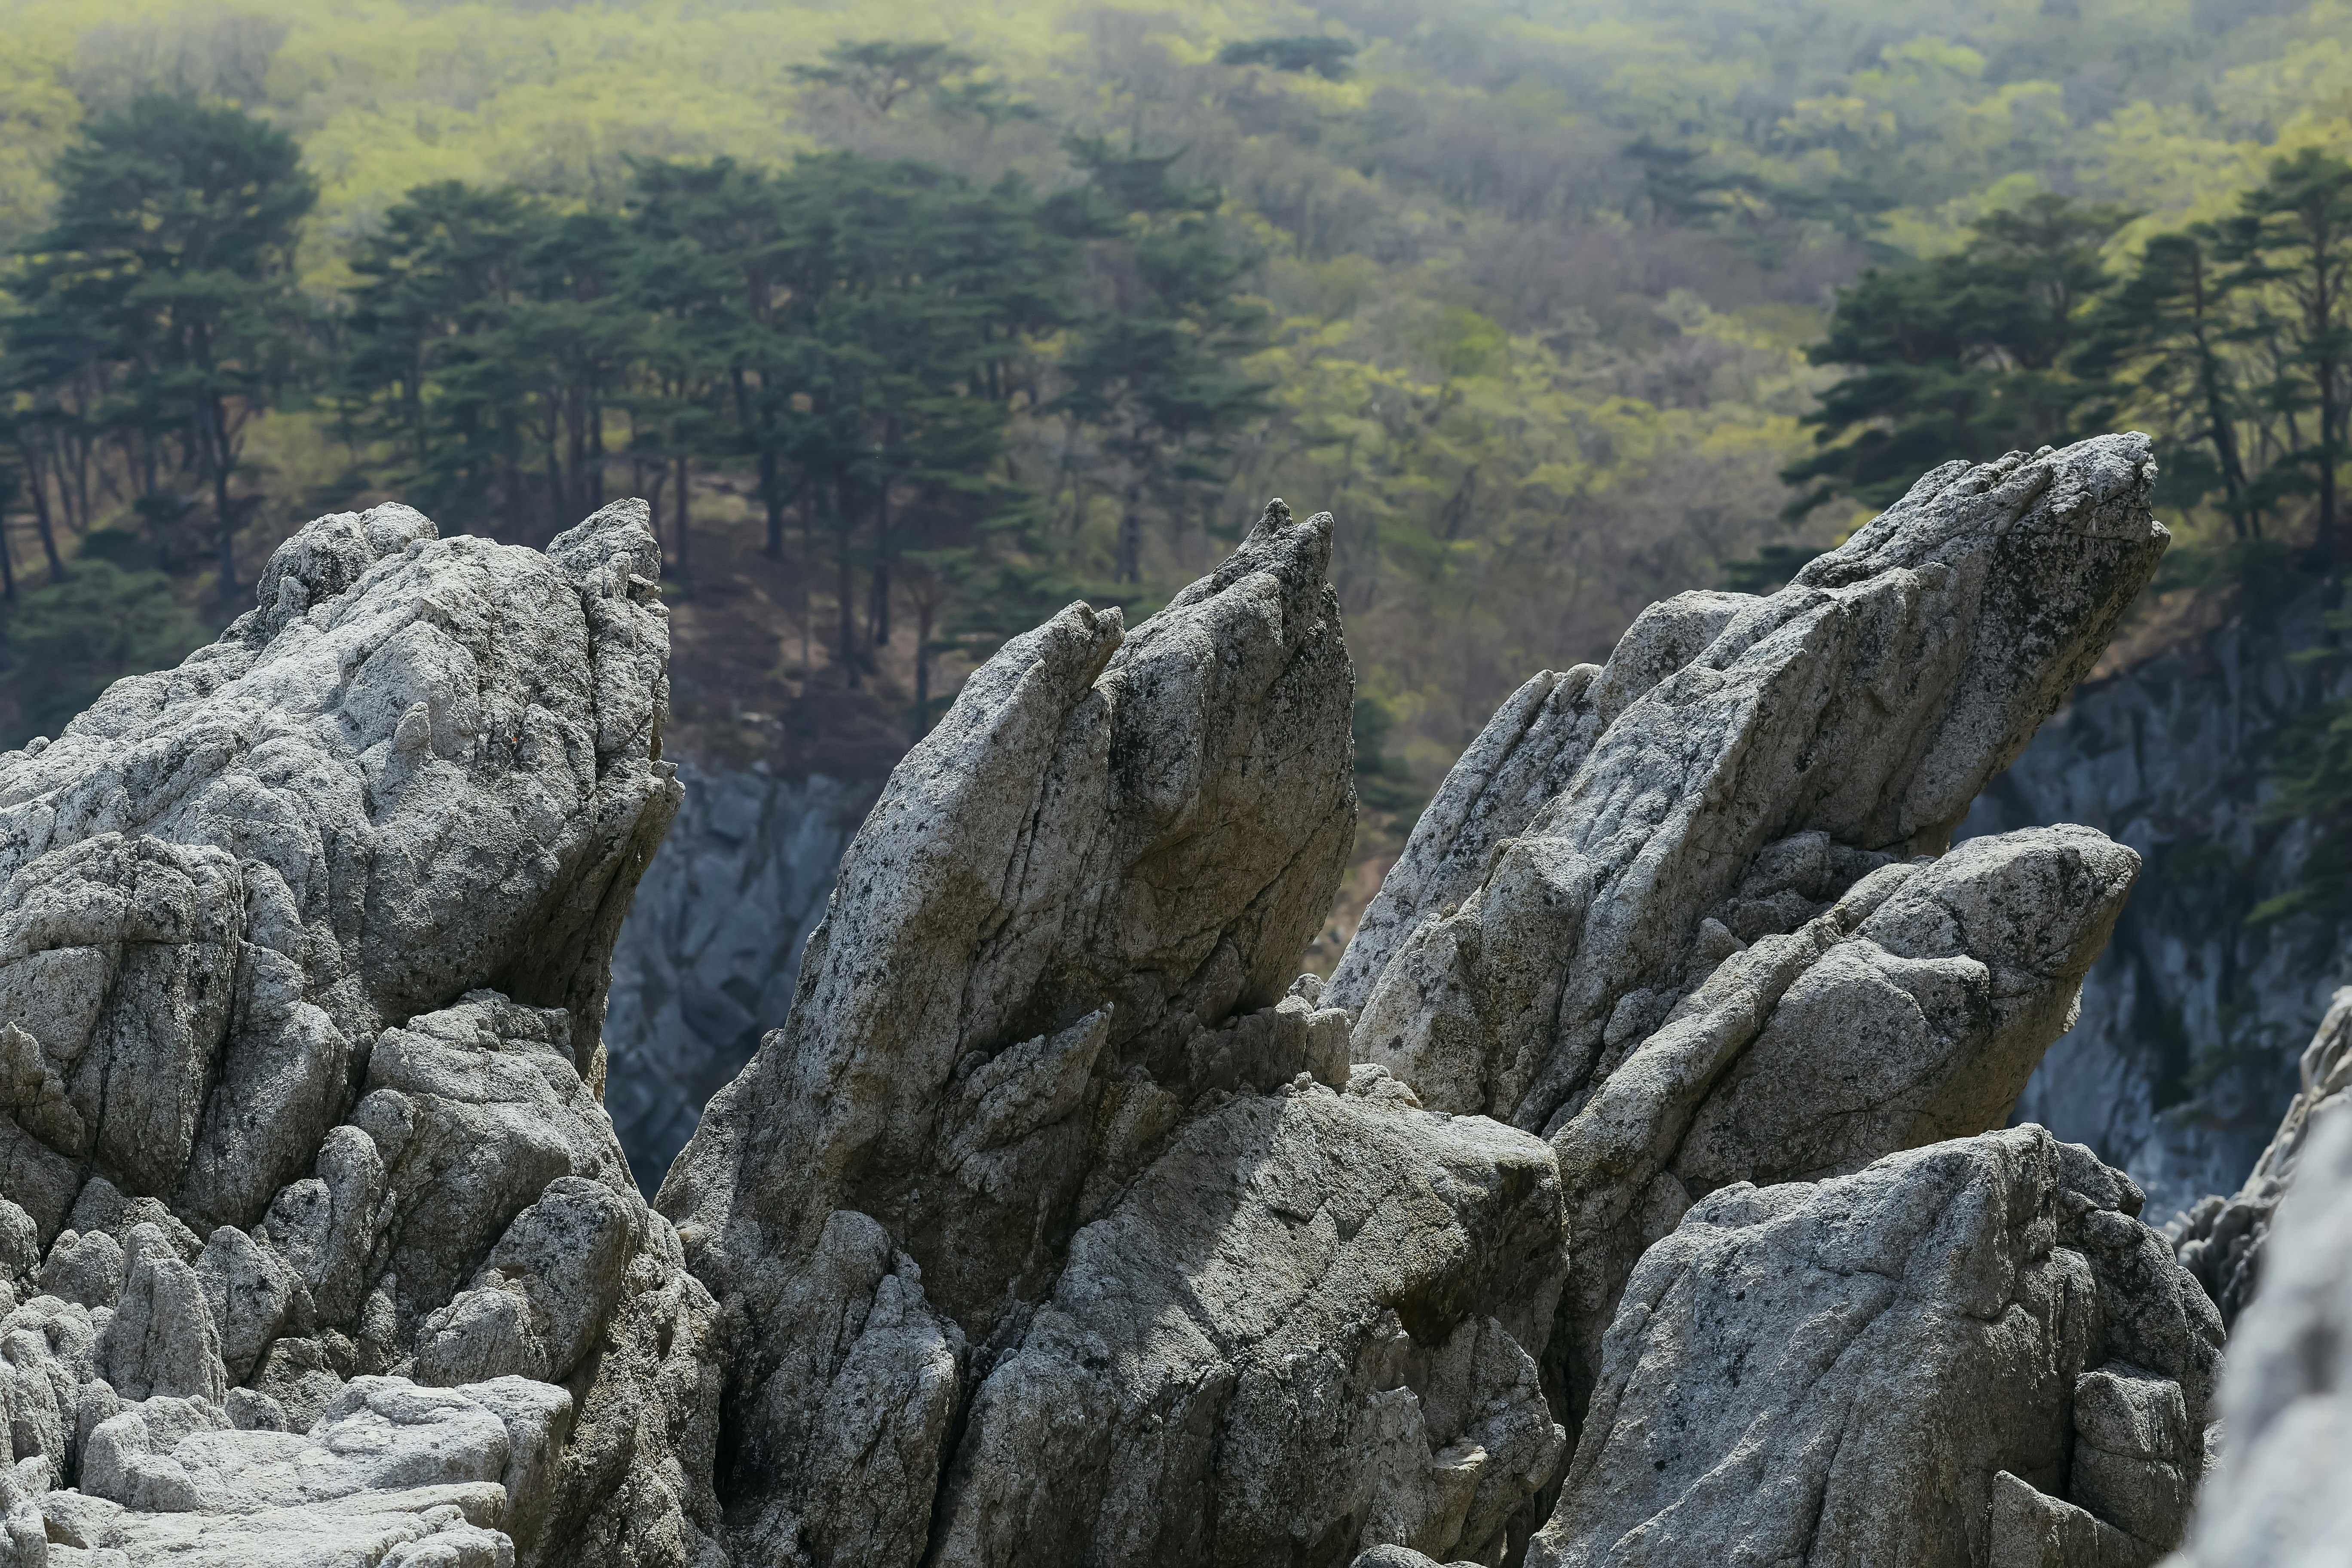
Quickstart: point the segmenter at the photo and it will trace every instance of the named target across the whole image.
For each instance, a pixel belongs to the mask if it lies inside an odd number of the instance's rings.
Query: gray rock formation
[[[175,669],[119,682],[57,739],[0,758],[0,1378],[13,1492],[0,1500],[17,1559],[56,1546],[116,1563],[540,1563],[588,1552],[616,1562],[686,1562],[718,1550],[709,1476],[719,1356],[717,1312],[631,1179],[599,1098],[606,960],[634,886],[677,805],[678,789],[659,755],[668,635],[651,582],[659,560],[641,503],[618,503],[536,552],[455,538],[398,505],[316,521],[271,556],[255,610]],[[38,1546],[16,1541],[20,1518],[38,1518]]]
[[[1563,1443],[1537,1375],[1562,1258],[1552,1156],[1524,1133],[1425,1114],[1387,1074],[1347,1072],[1344,1016],[1287,982],[1336,886],[1352,833],[1349,671],[1328,586],[1329,517],[1295,523],[1277,503],[1232,560],[1129,635],[1116,616],[1076,606],[999,653],[896,772],[849,851],[785,1026],[712,1105],[660,1194],[700,1274],[746,1325],[726,1409],[735,1450],[719,1483],[738,1550],[779,1562],[963,1563],[1316,1561],[1404,1532],[1438,1547],[1496,1542],[1555,1470]]]
[[[2297,658],[2326,637],[2315,593],[2231,620],[2081,687],[2009,768],[1991,781],[1958,835],[1964,838],[2068,822],[2094,826],[2142,855],[2146,868],[2109,946],[2084,983],[2081,1020],[2050,1051],[2020,1102],[2019,1116],[2095,1149],[2105,1162],[2127,1170],[2147,1193],[2150,1215],[2168,1217],[2208,1194],[2233,1192],[2257,1160],[2298,1086],[2297,1059],[2337,986],[2351,981],[2343,933],[2311,917],[2250,924],[2254,908],[2294,887],[2306,838],[2301,826],[2264,818],[2265,772],[2274,735],[2315,700],[2352,691],[2352,675],[2336,663]]]
[[[1716,1562],[2038,1565],[2021,1538],[2043,1528],[2081,1538],[2053,1562],[2148,1563],[2179,1539],[2204,1459],[2204,1428],[2221,1333],[2216,1312],[2158,1234],[2136,1220],[2142,1195],[2084,1150],[2029,1126],[1894,1155],[1836,1181],[1727,1186],[1701,1200],[1640,1263],[1607,1338],[1602,1371],[1561,1503],[1528,1557],[1539,1567]]]
[[[2105,941],[2137,867],[2130,852],[2081,827],[2007,835],[1930,861],[1986,779],[2015,755],[2097,655],[2166,542],[2147,510],[2152,467],[2144,438],[2120,436],[1975,468],[1951,464],[1769,599],[1687,595],[1647,614],[1604,671],[1571,672],[1541,699],[1524,689],[1469,754],[1400,863],[1403,889],[1366,932],[1375,960],[1342,959],[1335,995],[1360,1001],[1353,1052],[1405,1078],[1432,1109],[1495,1114],[1549,1138],[1558,1151],[1574,1242],[1559,1348],[1571,1411],[1595,1376],[1601,1340],[1636,1258],[1715,1187],[1849,1173],[1886,1152],[2000,1125],[2045,1047],[2069,1025],[2080,980]]]
[[[1504,1548],[1513,1516],[1558,1473],[1567,1442],[1544,1399],[1535,1357],[1548,1338],[1566,1252],[1554,1167],[1542,1143],[1481,1118],[1446,1118],[1413,1109],[1394,1080],[1370,1068],[1339,1095],[1319,1084],[1233,1099],[1182,1126],[1107,1216],[1079,1231],[1053,1294],[979,1387],[943,1499],[935,1561],[944,1564],[1342,1562],[1357,1545],[1386,1542],[1490,1558]]]
[[[2352,1100],[2352,987],[2341,988],[2300,1060],[2302,1084],[2273,1138],[2239,1190],[2230,1197],[2210,1194],[2176,1218],[2168,1228],[2178,1244],[2180,1261],[2203,1285],[2220,1309],[2225,1323],[2232,1324],[2254,1296],[2273,1215],[2294,1179],[2316,1118]]]
[[[1651,605],[1626,630],[1605,666],[1579,665],[1563,673],[1539,671],[1503,704],[1450,771],[1355,930],[1327,989],[1327,1002],[1356,1015],[1402,942],[1424,921],[1465,900],[1480,884],[1497,844],[1524,831],[1544,807],[1565,793],[1594,743],[1629,705],[1702,653],[1738,612],[1758,602],[1750,595],[1698,590]]]
[[[640,884],[614,949],[604,1038],[609,1055],[604,1100],[640,1185],[650,1195],[691,1134],[709,1097],[736,1075],[790,1005],[803,949],[824,913],[840,858],[876,794],[876,784],[845,784],[818,775],[798,783],[772,776],[761,763],[750,770],[698,766],[681,759],[678,775],[685,801]]]
[[[1329,989],[1294,971],[1335,889],[1351,839],[1350,674],[1328,574],[1333,522],[1273,504],[1233,558],[1140,626],[1076,605],[992,658],[881,790],[796,960],[819,868],[761,879],[801,803],[715,791],[606,1011],[607,958],[679,789],[659,755],[667,643],[642,507],[610,507],[540,553],[446,540],[402,508],[320,521],[278,552],[256,613],[176,671],[121,685],[56,742],[0,762],[0,1533],[16,1561],[538,1564],[1397,1564],[1538,1561],[1730,1561],[1774,1531],[1987,1562],[2144,1562],[2173,1540],[2200,1462],[2217,1326],[2127,1180],[2035,1129],[1994,1132],[2073,1007],[2139,860],[2090,828],[2045,826],[1946,846],[1953,824],[2086,667],[2158,552],[2144,441],[2120,437],[1937,474],[1779,595],[1684,595],[1644,615],[1607,665],[1530,682],[1451,778]],[[649,1208],[605,1110],[608,1030],[625,1030],[633,1126],[672,1137],[789,983],[789,1011],[700,1118]],[[702,1047],[657,1063],[650,1047],[691,1015]]]
[[[2352,1497],[2342,1485],[2345,1456],[2352,1451],[2352,1111],[2340,1102],[2326,1107],[2307,1121],[2294,1180],[2274,1214],[2260,1289],[2234,1326],[2220,1400],[2228,1451],[2199,1504],[2190,1542],[2168,1568],[2236,1568],[2242,1564],[2312,1566],[2342,1561],[2352,1534]]]

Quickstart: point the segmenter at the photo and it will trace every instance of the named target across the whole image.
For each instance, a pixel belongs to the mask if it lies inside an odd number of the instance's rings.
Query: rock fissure
[[[759,1050],[712,1098],[648,1206],[603,1109],[606,969],[623,913],[674,812],[657,551],[639,502],[608,507],[541,552],[446,539],[404,507],[319,519],[274,554],[251,614],[178,669],[121,682],[52,745],[0,759],[0,1359],[9,1526],[141,1564],[329,1541],[352,1563],[896,1565],[1694,1563],[2144,1563],[2179,1539],[2203,1463],[2221,1326],[2194,1278],[2250,1277],[2293,1154],[2315,1170],[2343,1052],[2315,1057],[2308,1108],[2260,1193],[2209,1206],[2176,1255],[2123,1176],[2010,1114],[2139,872],[2133,852],[2082,826],[1947,841],[1973,800],[2088,668],[2162,550],[2146,442],[2125,436],[1940,470],[1773,596],[1685,594],[1639,616],[1605,664],[1537,674],[1507,700],[1433,799],[1328,985],[1295,971],[1337,888],[1352,834],[1352,679],[1328,574],[1335,521],[1274,504],[1231,557],[1141,625],[1076,605],[983,664],[874,801],[791,973],[726,992]],[[773,796],[727,802],[712,832],[770,834]],[[629,980],[655,1011],[675,994],[651,972]]]

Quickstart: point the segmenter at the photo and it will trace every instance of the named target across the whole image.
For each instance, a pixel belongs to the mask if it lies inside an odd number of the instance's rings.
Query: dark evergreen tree
[[[457,181],[417,187],[387,213],[381,231],[356,247],[352,266],[360,281],[350,291],[349,352],[338,375],[338,386],[364,431],[387,441],[397,467],[395,477],[424,508],[456,523],[484,522],[520,499],[522,368],[499,353],[497,341],[526,290],[525,256],[545,217],[534,204],[513,191],[480,191]]]
[[[2314,554],[2324,571],[2334,575],[2341,564],[2341,470],[2346,458],[2347,422],[2352,420],[2352,163],[2307,147],[2294,158],[2275,161],[2263,184],[2242,195],[2240,212],[2220,226],[2220,251],[2232,265],[2231,284],[2283,304],[2275,313],[2263,306],[2264,322],[2283,344],[2278,360],[2284,372],[2269,384],[2269,406],[2287,431],[2287,448],[2281,468],[2295,475],[2315,501]]]
[[[57,212],[49,228],[23,246],[15,291],[22,310],[9,335],[25,361],[17,374],[56,387],[89,375],[104,383],[103,424],[124,442],[127,465],[141,496],[152,496],[176,469],[207,492],[223,596],[237,588],[234,542],[250,499],[235,492],[245,427],[284,385],[304,344],[292,268],[299,224],[317,198],[292,138],[239,110],[152,95],[92,124],[59,161]]]
[[[908,97],[937,92],[949,79],[969,71],[979,63],[975,58],[940,43],[871,40],[836,44],[826,50],[819,65],[789,67],[789,74],[798,81],[838,89],[875,114],[887,116],[898,103]]]
[[[641,258],[643,301],[661,320],[651,361],[658,385],[646,428],[656,450],[677,466],[676,549],[684,553],[691,463],[698,455],[743,457],[754,464],[766,524],[766,553],[780,560],[784,552],[785,513],[794,497],[787,490],[782,420],[790,406],[793,355],[779,335],[779,314],[785,301],[783,204],[774,176],[723,158],[702,163],[643,163],[635,167],[635,221],[646,248]]]
[[[1983,460],[2007,450],[2062,442],[2081,434],[2082,410],[2091,392],[2066,363],[2084,333],[2081,311],[2106,283],[2099,248],[2130,215],[2047,195],[1978,222],[1965,249],[1911,268],[1868,271],[1855,287],[1840,291],[1827,337],[1808,353],[1813,363],[1853,367],[1805,421],[1817,427],[1817,453],[1785,470],[1784,479],[1805,489],[1790,510],[1801,514],[1842,493],[1880,507],[1892,501],[1921,473],[1955,457]]]
[[[2090,399],[2092,424],[2117,424],[2126,405],[2158,412],[2178,444],[2167,451],[2158,500],[2187,508],[2215,498],[2240,541],[2260,537],[2266,499],[2251,468],[2242,433],[2251,414],[2253,388],[2248,386],[2237,349],[2248,332],[2245,312],[2215,254],[2216,236],[2209,225],[2152,238],[2126,274],[2097,302],[2084,325],[2084,342],[2072,369],[2102,390]]]
[[[1169,177],[1179,154],[1146,155],[1114,151],[1107,140],[1073,141],[1072,154],[1088,171],[1100,199],[1120,221],[1121,239],[1102,258],[1108,292],[1062,367],[1066,385],[1057,405],[1066,416],[1092,430],[1108,466],[1103,477],[1121,498],[1117,570],[1121,583],[1140,579],[1142,531],[1149,508],[1174,521],[1189,514],[1202,492],[1222,483],[1234,434],[1265,411],[1267,386],[1250,378],[1240,363],[1265,342],[1272,327],[1267,310],[1240,291],[1251,261],[1224,240],[1213,217],[1222,197],[1213,188],[1181,186]]]

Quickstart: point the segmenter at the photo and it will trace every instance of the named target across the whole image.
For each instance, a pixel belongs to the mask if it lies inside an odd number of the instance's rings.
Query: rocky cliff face
[[[2144,1186],[2152,1216],[2168,1216],[2208,1194],[2234,1192],[2262,1151],[2297,1083],[2296,1060],[2336,984],[2348,979],[2341,934],[2307,920],[2251,927],[2245,919],[2256,905],[2293,886],[2301,837],[2287,826],[2260,822],[2264,747],[2271,735],[2318,696],[2319,669],[2293,657],[2322,637],[2315,602],[2302,600],[2274,617],[2237,620],[2080,689],[2010,768],[1991,782],[1959,832],[1963,837],[2040,824],[2077,823],[2095,827],[2140,854],[2145,870],[2105,952],[2084,983],[2081,1020],[2054,1046],[2029,1085],[2016,1114],[2094,1148]]]
[[[709,1098],[738,1073],[790,1005],[803,950],[822,918],[843,852],[872,801],[876,788],[817,776],[795,783],[753,769],[701,768],[681,760],[677,777],[685,797],[665,842],[643,878],[614,948],[604,1037],[609,1056],[605,1100],[636,1179],[649,1195],[690,1137]]]
[[[2129,1172],[2159,1217],[2238,1186],[2296,1087],[2295,1060],[2335,985],[2350,980],[2341,933],[2304,921],[2249,927],[2246,914],[2292,884],[2301,840],[2289,826],[2259,821],[2265,742],[2319,693],[2317,671],[2293,656],[2322,637],[2315,604],[2303,600],[2273,617],[2238,619],[2077,689],[2009,767],[1991,779],[1954,836],[1962,840],[2037,826],[2087,825],[2136,850],[2144,864],[2132,898],[2083,988],[2080,1017],[2033,1073],[2016,1112]],[[607,1100],[640,1183],[650,1192],[697,1122],[702,1103],[743,1064],[788,1002],[797,961],[874,786],[681,764],[688,799],[643,884],[616,948],[605,1038],[613,1058]],[[1541,673],[1508,700],[1456,766],[1423,819],[1448,856],[1394,868],[1333,976],[1334,997],[1354,1004],[1415,912],[1458,900],[1474,884],[1495,844],[1565,788],[1600,728],[1720,630],[1745,596],[1696,592],[1652,607],[1628,631],[1608,667]]]
[[[2334,1086],[2307,1092],[2273,1149],[2297,1156],[2274,1173],[2292,1178],[2269,1227],[2263,1285],[2235,1329],[2221,1404],[2231,1450],[2229,1463],[2207,1485],[2189,1544],[2168,1568],[2220,1568],[2223,1564],[2315,1564],[2341,1560],[2352,1531],[2352,1505],[2342,1484],[2344,1459],[2352,1450],[2352,1119],[2339,1074]]]
[[[648,1207],[604,1110],[607,963],[628,895],[678,800],[661,747],[666,639],[642,507],[622,502],[535,552],[448,539],[402,508],[320,521],[278,552],[256,613],[176,672],[120,686],[49,748],[0,760],[1,1563],[1223,1564],[1758,1561],[2146,1563],[2174,1544],[2203,1463],[2220,1319],[2126,1176],[2038,1128],[2000,1130],[2139,875],[2140,857],[2091,827],[2032,827],[1947,847],[1952,826],[2089,665],[2161,552],[2144,440],[2114,437],[1976,468],[1951,464],[1778,595],[1662,605],[1606,668],[1538,679],[1448,784],[1381,918],[1329,990],[1295,971],[1336,887],[1352,832],[1351,677],[1328,571],[1335,522],[1273,504],[1232,558],[1139,626],[1079,604],[1003,648],[895,771],[847,848],[780,1024],[711,1101]],[[676,996],[639,971],[641,1017]]]
[[[712,1549],[720,1521],[707,1481],[718,1314],[632,1181],[601,1101],[606,962],[632,891],[677,805],[678,786],[658,754],[666,709],[667,620],[651,590],[659,558],[641,503],[619,503],[535,552],[451,538],[398,505],[318,520],[272,555],[255,610],[176,669],[120,682],[56,740],[0,759],[0,1346],[9,1437],[7,1561],[227,1563],[678,1561]]]

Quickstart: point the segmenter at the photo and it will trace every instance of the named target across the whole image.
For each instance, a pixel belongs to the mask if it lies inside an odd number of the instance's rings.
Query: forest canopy
[[[1935,463],[2136,423],[2165,443],[2167,520],[2222,582],[2333,574],[2348,392],[2341,205],[2352,200],[2352,5],[2237,0],[1560,0],[1129,5],[509,5],[0,0],[0,249],[7,252],[0,503],[16,739],[58,721],[32,648],[77,647],[77,690],[225,620],[275,540],[315,512],[398,494],[453,527],[534,541],[621,492],[655,503],[678,618],[680,710],[719,747],[841,770],[904,744],[993,641],[1078,595],[1148,611],[1236,540],[1269,494],[1340,519],[1335,574],[1359,662],[1362,783],[1392,834],[1502,694],[1536,669],[1599,656],[1643,603],[1690,585],[1770,586]],[[141,606],[114,635],[75,630],[117,595]]]

